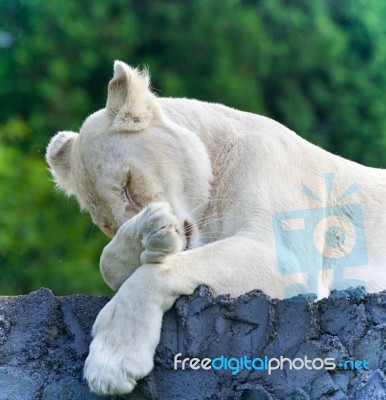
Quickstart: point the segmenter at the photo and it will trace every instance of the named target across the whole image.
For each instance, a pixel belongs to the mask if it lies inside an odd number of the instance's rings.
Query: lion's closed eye
[[[127,205],[128,207],[133,208],[137,210],[141,209],[140,203],[138,200],[136,195],[133,190],[131,186],[132,178],[131,174],[129,172],[126,183],[122,186],[123,192],[123,201],[128,204]]]
[[[139,204],[136,201],[133,194],[132,194],[128,185],[126,185],[123,190],[124,195],[123,197],[124,201],[128,203],[129,206],[136,208],[140,208]]]

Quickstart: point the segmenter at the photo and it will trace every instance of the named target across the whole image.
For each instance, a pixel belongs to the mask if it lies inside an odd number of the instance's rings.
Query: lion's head
[[[211,176],[211,165],[204,145],[195,133],[169,119],[162,110],[159,99],[149,89],[150,81],[148,73],[132,68],[120,61],[116,61],[114,67],[114,75],[108,86],[108,96],[105,108],[94,113],[86,119],[79,133],[66,131],[57,133],[50,142],[47,149],[46,158],[57,185],[70,195],[74,194],[83,209],[89,212],[95,224],[110,237],[114,236],[119,227],[148,204],[157,201],[167,201],[182,223],[186,221],[194,226],[194,222],[200,215],[209,196]]]

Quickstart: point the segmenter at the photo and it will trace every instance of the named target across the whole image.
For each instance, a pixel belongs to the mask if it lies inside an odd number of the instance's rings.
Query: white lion
[[[386,289],[385,199],[386,189],[386,172],[345,160],[309,143],[282,125],[270,119],[219,105],[186,99],[158,98],[149,90],[149,75],[117,61],[114,67],[114,76],[109,84],[106,108],[88,116],[79,133],[61,131],[51,141],[47,150],[47,159],[56,182],[69,194],[74,194],[82,207],[90,213],[95,224],[113,239],[103,251],[100,265],[105,282],[118,292],[101,311],[94,325],[92,342],[85,367],[85,375],[92,391],[107,394],[129,393],[138,381],[153,369],[153,356],[159,340],[163,313],[170,308],[179,296],[191,294],[201,284],[209,286],[215,295],[226,293],[236,296],[253,289],[261,289],[271,297],[282,298],[301,292],[312,292],[323,298],[334,288],[344,288],[356,283],[366,285],[369,293]]]

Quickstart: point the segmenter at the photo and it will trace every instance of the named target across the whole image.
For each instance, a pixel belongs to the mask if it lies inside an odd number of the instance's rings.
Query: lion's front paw
[[[152,203],[145,211],[142,218],[142,244],[144,249],[140,257],[142,264],[163,262],[167,256],[183,250],[186,244],[183,226],[176,216],[172,212],[169,206],[165,203]]]
[[[127,221],[120,227],[115,236],[107,246],[105,247],[101,256],[100,266],[104,279],[113,290],[118,290],[127,279],[139,266],[146,264],[163,263],[168,256],[182,251],[186,246],[188,239],[182,223],[173,213],[169,205],[164,202],[160,202],[150,204],[135,216]]]
[[[95,338],[90,347],[90,352],[84,368],[84,375],[88,382],[91,391],[100,394],[105,394],[114,395],[130,393],[134,388],[137,381],[150,373],[153,367],[152,355],[141,353],[140,349],[136,349],[126,343],[125,337],[121,337],[120,343],[110,343],[109,338]]]
[[[123,361],[117,359],[108,361],[103,359],[103,355],[94,354],[90,353],[89,358],[88,356],[84,370],[84,375],[88,382],[90,390],[95,393],[102,395],[116,395],[130,393],[134,388],[136,384],[136,380],[130,375],[130,371],[125,371],[123,366],[119,365]],[[121,357],[117,354],[117,358]]]
[[[127,311],[131,308],[129,304],[119,304],[114,297],[99,314],[93,328],[95,337],[90,346],[90,351],[85,363],[84,375],[88,382],[91,391],[100,394],[115,395],[129,393],[134,389],[137,381],[150,373],[153,367],[153,357],[156,344],[151,341],[151,332],[142,332],[136,315]]]

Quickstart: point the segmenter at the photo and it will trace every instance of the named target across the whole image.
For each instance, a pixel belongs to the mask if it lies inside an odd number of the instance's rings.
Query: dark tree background
[[[42,286],[51,287],[57,295],[77,292],[109,293],[98,272],[99,255],[107,240],[91,223],[88,216],[80,213],[75,201],[55,192],[44,159],[45,148],[50,137],[59,130],[78,130],[86,115],[104,106],[107,83],[112,74],[113,59],[120,59],[134,66],[148,65],[153,77],[153,87],[160,96],[182,96],[223,103],[244,110],[264,114],[280,121],[307,139],[347,158],[372,166],[386,167],[386,2],[382,0],[114,0],[47,1],[40,0],[0,0],[0,294],[26,293]]]

